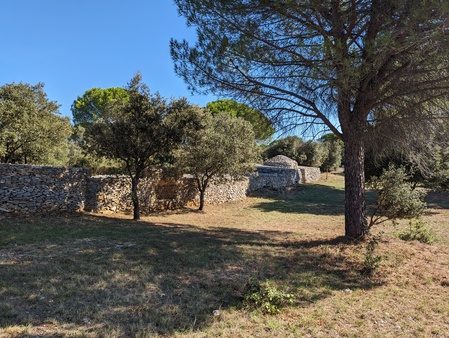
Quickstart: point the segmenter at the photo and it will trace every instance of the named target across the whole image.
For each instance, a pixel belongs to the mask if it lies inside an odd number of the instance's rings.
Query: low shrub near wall
[[[60,212],[71,212],[83,210],[86,198],[87,190],[87,179],[90,175],[90,170],[82,168],[41,166],[23,165],[0,164],[0,214],[19,215],[42,214]]]

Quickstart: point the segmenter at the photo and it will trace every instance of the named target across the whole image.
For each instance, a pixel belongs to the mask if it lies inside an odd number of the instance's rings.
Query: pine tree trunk
[[[137,177],[132,177],[132,186],[131,195],[133,206],[133,220],[139,220],[140,218],[140,208],[138,196],[137,191],[138,184],[139,182],[139,178]]]
[[[367,235],[368,231],[366,216],[365,183],[364,164],[364,143],[361,137],[356,137],[357,134],[345,139],[345,148],[344,153],[345,157],[344,161],[345,165],[344,169],[345,171],[345,237],[351,239],[362,239]]]

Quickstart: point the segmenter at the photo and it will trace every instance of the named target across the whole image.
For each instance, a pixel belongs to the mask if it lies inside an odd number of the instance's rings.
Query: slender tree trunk
[[[362,138],[358,132],[344,139],[345,141],[344,151],[345,157],[344,161],[345,165],[345,236],[350,239],[360,239],[367,235],[368,231],[366,216],[365,183],[364,164],[364,143]]]
[[[208,185],[209,179],[208,177],[200,179],[201,178],[197,178],[197,186],[200,193],[200,200],[199,211],[203,211],[205,202],[205,192]]]
[[[131,178],[132,184],[131,196],[133,205],[133,220],[139,220],[140,218],[140,208],[138,196],[137,191],[137,189],[139,181],[139,177],[136,175]]]
[[[205,199],[205,189],[201,189],[200,192],[200,203],[198,211],[199,209],[199,211],[203,211],[204,207]]]

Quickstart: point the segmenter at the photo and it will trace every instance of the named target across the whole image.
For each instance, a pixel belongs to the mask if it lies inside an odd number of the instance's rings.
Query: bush
[[[366,242],[365,251],[365,258],[362,267],[361,272],[363,275],[372,276],[374,272],[379,266],[384,257],[374,254],[379,244],[379,239],[373,236]]]
[[[309,141],[305,142],[299,147],[298,152],[304,160],[301,162],[298,161],[298,164],[301,165],[313,167],[320,167],[324,162],[328,156],[329,152],[328,148],[325,144],[316,142]]]
[[[293,302],[294,295],[286,293],[276,288],[268,283],[261,284],[256,278],[252,278],[245,284],[244,299],[245,305],[250,308],[261,308],[263,312],[270,314],[275,314],[280,313],[283,307],[289,304],[292,304]]]
[[[370,226],[385,220],[410,219],[419,218],[424,212],[426,205],[424,201],[424,195],[418,191],[414,189],[413,185],[408,181],[408,176],[404,168],[390,165],[389,168],[384,171],[380,177],[373,177],[368,185],[371,188],[376,192],[377,198],[377,203],[371,219]]]
[[[409,228],[399,233],[398,236],[401,239],[405,241],[411,241],[416,240],[422,243],[431,244],[434,240],[434,235],[432,231],[427,228],[426,222],[421,219],[411,219],[409,222]]]

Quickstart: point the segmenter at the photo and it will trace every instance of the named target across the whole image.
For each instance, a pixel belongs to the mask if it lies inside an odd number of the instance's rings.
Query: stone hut
[[[257,172],[250,177],[249,192],[267,189],[272,190],[277,190],[285,188],[285,187],[294,186],[300,183],[301,179],[297,162],[283,155],[278,155],[268,160],[262,165],[257,165]]]
[[[270,159],[269,159],[262,164],[265,166],[269,166],[274,167],[285,168],[298,169],[298,163],[294,160],[293,160],[286,156],[282,155],[278,155],[274,157]]]
[[[319,181],[321,177],[321,173],[319,167],[314,167],[298,166],[297,162],[284,155],[278,155],[264,162],[264,166],[270,166],[284,168],[291,168],[297,170],[299,173],[300,180],[298,181],[301,183],[307,183]]]

